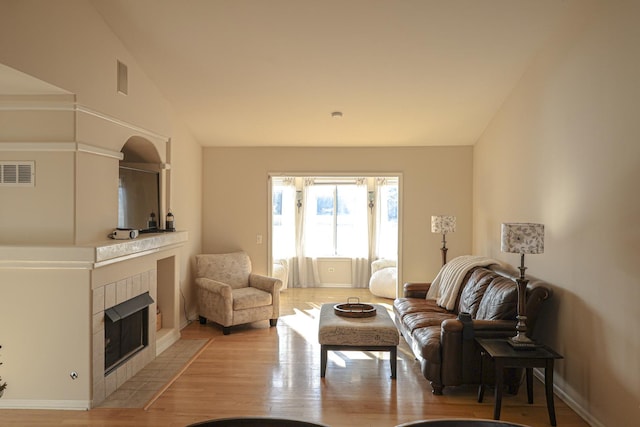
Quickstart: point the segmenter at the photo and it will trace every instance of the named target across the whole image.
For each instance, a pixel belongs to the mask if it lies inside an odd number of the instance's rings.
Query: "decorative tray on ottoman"
[[[360,303],[359,298],[355,297],[351,297],[353,298],[348,298],[346,303],[342,303],[334,305],[334,313],[339,316],[346,317],[357,318],[372,317],[376,315],[376,309],[373,305],[364,303]]]

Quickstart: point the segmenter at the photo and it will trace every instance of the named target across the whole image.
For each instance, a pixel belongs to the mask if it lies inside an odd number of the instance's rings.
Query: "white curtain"
[[[381,194],[380,187],[382,183],[386,182],[384,178],[376,178],[374,184],[374,207],[370,213],[369,233],[370,237],[370,243],[369,256],[372,262],[381,257],[379,255],[380,241],[378,234],[379,228],[379,219],[381,215],[380,211],[381,209]]]
[[[299,209],[296,224],[296,232],[298,237],[296,240],[297,268],[295,278],[294,286],[299,287],[314,287],[320,285],[320,279],[317,264],[317,259],[313,253],[313,246],[310,244],[308,236],[310,234],[307,225],[315,207],[317,202],[313,191],[311,190],[315,183],[313,178],[304,178],[302,181],[302,205]]]
[[[368,196],[366,179],[362,178],[357,180],[356,189],[356,201],[355,206],[351,207],[351,213],[354,219],[353,224],[353,233],[352,237],[354,244],[353,248],[354,252],[351,256],[352,260],[352,287],[363,288],[368,287],[370,272],[369,245],[368,206]]]
[[[372,261],[378,259],[383,259],[397,260],[397,237],[398,233],[397,222],[397,206],[398,183],[396,179],[382,178],[376,178],[376,203],[374,216]],[[395,211],[389,210],[395,207]],[[395,201],[391,200],[395,197]]]
[[[277,177],[272,179],[272,194],[281,193],[280,208],[279,212],[272,212],[272,255],[274,266],[280,261],[284,261],[287,268],[287,283],[283,283],[283,289],[289,287],[292,282],[292,277],[291,270],[293,270],[296,253],[296,249],[295,245],[296,239],[296,190],[294,178],[290,177]]]

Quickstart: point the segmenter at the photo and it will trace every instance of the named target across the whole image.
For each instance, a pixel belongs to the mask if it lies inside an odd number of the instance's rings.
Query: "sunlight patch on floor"
[[[318,324],[319,308],[313,308],[309,310],[301,310],[295,307],[294,309],[295,314],[280,317],[280,320],[301,336],[308,342],[312,344],[318,344]]]

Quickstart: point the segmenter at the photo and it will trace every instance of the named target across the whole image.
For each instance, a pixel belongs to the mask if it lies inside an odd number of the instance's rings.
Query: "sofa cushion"
[[[515,319],[517,311],[517,290],[516,283],[511,279],[501,276],[497,276],[492,280],[484,294],[476,315],[476,319],[483,320]]]
[[[403,318],[403,322],[406,328],[412,333],[417,329],[432,326],[440,326],[444,320],[457,317],[454,313],[446,311],[441,312],[419,312],[408,314]]]
[[[472,318],[475,318],[480,304],[487,288],[493,279],[497,277],[497,274],[486,268],[478,267],[471,271],[462,291],[459,299],[458,312],[465,312],[470,313]]]
[[[402,320],[407,314],[418,312],[424,312],[443,311],[443,309],[437,305],[436,300],[432,299],[427,300],[420,298],[397,298],[394,302],[394,307],[396,312]]]

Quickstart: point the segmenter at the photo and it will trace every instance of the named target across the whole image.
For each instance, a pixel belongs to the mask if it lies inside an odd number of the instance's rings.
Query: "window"
[[[270,239],[272,260],[287,260],[290,274],[291,286],[313,286],[320,283],[318,258],[351,258],[351,285],[357,287],[364,287],[368,285],[370,262],[380,258],[397,260],[398,253],[399,191],[399,177],[295,177],[271,176],[271,230]]]
[[[366,250],[361,250],[368,247],[368,238],[366,228],[361,226],[367,223],[366,200],[366,187],[352,184],[321,184],[311,186],[308,190],[306,207],[307,211],[304,225],[306,253],[315,256],[341,256],[350,257],[367,255]]]

